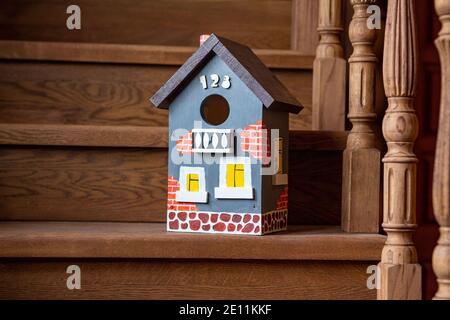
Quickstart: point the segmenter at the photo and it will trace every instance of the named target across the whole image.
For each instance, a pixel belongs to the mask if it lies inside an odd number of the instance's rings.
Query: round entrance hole
[[[229,105],[226,99],[219,95],[215,94],[209,96],[204,99],[201,105],[201,115],[204,121],[211,125],[217,126],[225,122],[229,115],[230,110]]]

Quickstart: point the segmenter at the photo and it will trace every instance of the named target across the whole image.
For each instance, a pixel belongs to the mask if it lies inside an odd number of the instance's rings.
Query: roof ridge
[[[199,48],[151,98],[151,102],[158,108],[168,108],[170,104],[178,94],[192,78],[196,71],[202,67],[211,59],[213,54],[217,55],[244,83],[255,95],[262,103],[265,107],[273,110],[297,113],[302,110],[303,107],[297,99],[291,95],[285,87],[253,52],[248,46],[239,43],[213,34]]]

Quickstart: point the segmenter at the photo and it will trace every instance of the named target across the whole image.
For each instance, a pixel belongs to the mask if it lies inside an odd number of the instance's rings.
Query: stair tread
[[[289,231],[263,236],[243,236],[177,233],[166,232],[164,223],[83,222],[18,222],[2,221],[0,225],[0,258],[28,258],[32,257],[61,258],[143,258],[184,259],[229,259],[294,260],[335,260],[378,261],[386,237],[378,234],[352,234],[341,231],[339,226],[290,226]]]
[[[0,145],[35,145],[60,146],[116,147],[164,148],[168,145],[168,127],[118,126],[96,125],[79,125],[35,124],[0,124]],[[290,142],[289,145],[290,150],[345,150],[348,132],[344,131],[320,131],[298,130],[290,130],[289,135]]]
[[[25,41],[18,40],[0,40],[0,59],[55,61],[106,63],[153,65],[182,65],[199,47],[123,44],[90,43],[70,42]],[[255,54],[270,68],[291,69],[299,69],[312,70],[314,57],[303,55],[294,50],[264,49],[254,49]]]

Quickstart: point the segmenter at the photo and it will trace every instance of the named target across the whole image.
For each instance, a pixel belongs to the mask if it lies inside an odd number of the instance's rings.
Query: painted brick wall
[[[169,231],[188,232],[216,233],[227,234],[260,235],[285,230],[287,226],[287,210],[278,210],[262,214],[211,212],[197,212],[175,211],[168,211],[168,216],[167,225]]]
[[[176,199],[176,191],[180,191],[180,186],[179,181],[177,181],[174,177],[170,176],[168,176],[168,210],[181,211],[198,211],[198,209],[194,204],[190,203],[177,202]]]
[[[285,187],[281,194],[280,195],[277,201],[277,204],[276,209],[279,210],[288,209],[288,187]]]
[[[192,154],[192,131],[191,131],[187,133],[181,138],[176,142],[176,147],[177,151],[183,154]]]
[[[261,119],[255,123],[248,126],[241,132],[241,150],[247,152],[252,156],[257,159],[262,161],[262,163],[266,165],[270,163],[270,140],[269,131],[266,126]]]

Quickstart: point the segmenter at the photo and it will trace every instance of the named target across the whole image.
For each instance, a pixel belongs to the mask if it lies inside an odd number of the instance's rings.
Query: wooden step
[[[16,124],[0,123],[0,145],[27,145],[50,146],[74,146],[97,147],[129,147],[152,148],[167,148],[168,144],[168,127],[119,126],[89,125],[65,125],[43,124]],[[307,131],[291,130],[289,134],[289,150],[343,151],[345,149],[348,133],[344,131]]]
[[[58,42],[30,41],[0,40],[0,59],[13,60],[42,61],[75,62],[108,63],[150,65],[173,65],[178,66],[183,64],[199,47],[169,46],[145,45],[117,44],[89,43]],[[293,70],[298,69],[311,70],[313,66],[314,56],[304,56],[293,50],[261,49],[255,49],[254,52],[264,63],[268,67],[274,69],[289,69]]]
[[[0,186],[0,220],[114,221],[165,222],[167,179],[167,129],[163,127],[19,124],[0,124],[0,178],[2,182]],[[342,160],[342,151],[346,145],[347,132],[291,131],[290,136],[289,166],[290,192],[291,196],[289,224],[336,225],[340,224]]]
[[[3,99],[0,103],[0,123],[57,124],[126,126],[167,126],[167,111],[152,108],[148,100],[172,75],[196,49],[196,47],[149,45],[31,41],[0,40],[0,95]],[[264,49],[255,49],[256,53],[278,78],[306,108],[299,114],[290,116],[291,129],[309,129],[311,125],[312,83],[312,68],[313,56],[303,56],[292,50]]]
[[[351,234],[342,232],[338,226],[291,226],[288,231],[260,237],[254,237],[177,233],[167,233],[163,223],[124,223],[102,222],[0,222],[0,258],[27,258],[32,257],[61,258],[144,258],[177,259],[252,259],[275,260],[339,260],[378,261],[385,240],[384,236],[376,234]]]
[[[257,1],[240,1],[218,0],[213,1],[185,0],[157,0],[147,1],[117,0],[108,2],[107,6],[102,3],[89,0],[78,0],[77,4],[82,10],[82,26],[80,30],[69,31],[66,26],[68,3],[63,0],[41,1],[28,1],[2,0],[2,9],[0,13],[0,39],[109,43],[148,44],[174,46],[197,46],[200,35],[211,30],[223,36],[256,48],[282,48],[287,49],[291,47],[291,22],[292,8],[291,1],[265,0],[263,6]]]
[[[164,224],[150,223],[37,222],[0,222],[0,299],[275,299],[376,299],[376,291],[367,288],[368,266],[377,265],[385,239],[383,235],[363,234],[345,234],[336,227],[292,227],[286,232],[260,237],[254,237],[167,233]],[[67,275],[66,270],[69,265],[78,265],[81,271],[81,290],[68,290],[66,286]]]
[[[367,289],[367,282],[370,275],[366,269],[377,262],[347,261],[250,260],[202,259],[85,259],[81,258],[51,259],[40,258],[38,259],[0,259],[0,299],[173,299],[234,300],[287,299],[291,300],[306,299],[329,299],[376,300],[376,289]],[[81,290],[68,290],[66,283],[68,276],[66,269],[71,265],[78,265],[81,270]]]

